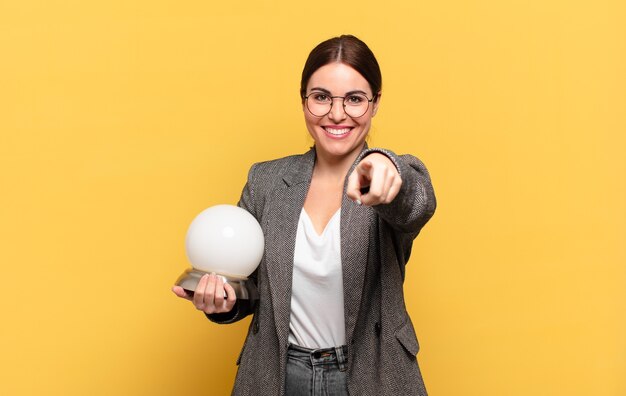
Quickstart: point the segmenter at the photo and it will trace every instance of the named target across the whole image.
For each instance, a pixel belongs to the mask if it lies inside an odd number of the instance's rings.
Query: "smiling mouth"
[[[348,127],[342,128],[335,128],[323,127],[324,130],[328,133],[334,136],[342,136],[347,134],[353,129]]]

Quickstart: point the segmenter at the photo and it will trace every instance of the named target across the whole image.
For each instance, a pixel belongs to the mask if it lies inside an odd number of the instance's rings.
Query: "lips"
[[[352,127],[329,127],[327,126],[322,128],[329,134],[334,137],[341,137],[345,136],[350,133],[350,131],[354,128]]]

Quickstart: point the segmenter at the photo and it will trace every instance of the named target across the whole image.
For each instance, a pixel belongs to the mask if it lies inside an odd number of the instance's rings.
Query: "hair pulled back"
[[[327,40],[317,45],[310,53],[303,68],[301,82],[300,95],[303,100],[306,95],[306,88],[309,80],[314,72],[324,65],[335,62],[343,63],[351,67],[361,74],[368,81],[376,101],[382,88],[382,77],[379,65],[373,53],[365,43],[356,37],[351,35],[342,35]]]

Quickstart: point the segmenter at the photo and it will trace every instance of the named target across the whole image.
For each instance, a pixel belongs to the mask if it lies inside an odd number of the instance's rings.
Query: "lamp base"
[[[235,291],[237,299],[250,300],[258,300],[258,293],[255,283],[245,278],[240,278],[216,274],[222,277],[225,283],[229,283]],[[194,292],[201,277],[207,273],[207,272],[191,268],[185,271],[177,280],[175,285],[180,286],[193,296]]]

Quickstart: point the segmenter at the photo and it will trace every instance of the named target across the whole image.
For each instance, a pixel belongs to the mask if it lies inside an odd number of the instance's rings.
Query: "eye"
[[[357,105],[361,104],[366,101],[367,101],[367,99],[361,95],[359,95],[353,94],[355,95],[350,95],[345,98],[345,103],[349,105]]]
[[[314,93],[313,92],[312,97],[316,102],[325,103],[330,102],[331,100],[329,95],[322,93]]]

